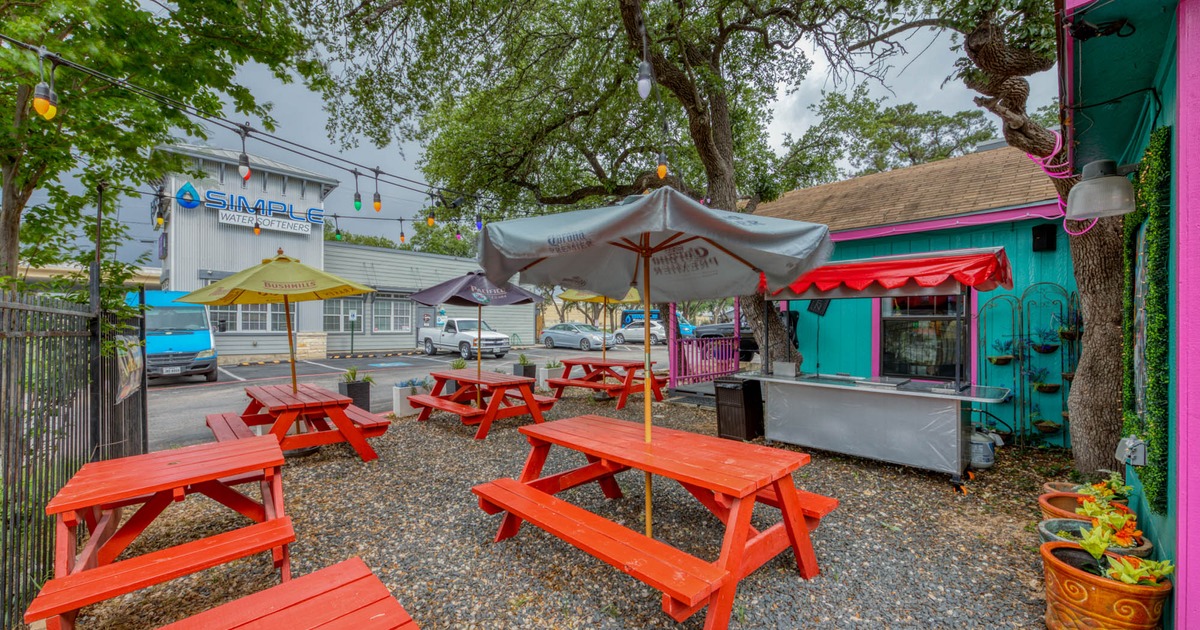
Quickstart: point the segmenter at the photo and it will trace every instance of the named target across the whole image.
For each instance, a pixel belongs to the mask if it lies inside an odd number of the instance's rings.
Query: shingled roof
[[[832,232],[970,214],[1052,201],[1057,194],[1050,180],[1020,149],[1005,147],[788,192],[778,200],[760,205],[754,214],[827,224]]]

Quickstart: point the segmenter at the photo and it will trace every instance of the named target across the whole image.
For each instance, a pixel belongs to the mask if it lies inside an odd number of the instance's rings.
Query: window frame
[[[972,330],[968,311],[970,307],[970,295],[965,293],[954,293],[926,296],[907,296],[878,298],[880,302],[879,315],[877,322],[879,333],[877,344],[879,360],[877,367],[878,374],[882,377],[905,378],[926,381],[935,381],[952,383],[956,381],[956,376],[926,375],[888,371],[886,367],[887,328],[886,323],[890,321],[913,322],[928,322],[939,321],[951,323],[959,323],[960,327],[959,331],[962,356],[962,369],[956,370],[960,378],[969,378],[970,342]],[[957,298],[958,312],[948,312],[943,314],[899,315],[895,314],[887,315],[884,300],[922,298],[920,297],[943,298]],[[953,359],[949,365],[954,367]]]

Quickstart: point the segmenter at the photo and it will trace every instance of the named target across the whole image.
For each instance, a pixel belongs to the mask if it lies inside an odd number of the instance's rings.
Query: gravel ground
[[[423,628],[700,628],[703,612],[678,625],[661,610],[659,592],[536,528],[526,525],[517,537],[499,544],[491,543],[501,517],[484,515],[469,487],[501,476],[516,477],[529,450],[516,418],[496,423],[486,441],[473,441],[474,427],[463,426],[454,416],[436,413],[428,423],[397,419],[386,436],[373,441],[381,460],[364,464],[344,445],[324,448],[318,455],[290,461],[284,470],[285,494],[298,537],[292,548],[293,575],[303,575],[355,555],[361,556]],[[735,628],[880,627],[904,628],[1041,627],[1044,608],[1036,533],[1038,488],[1044,479],[1060,478],[1070,466],[1062,452],[1001,450],[996,467],[971,482],[968,496],[953,494],[943,475],[820,452],[794,476],[799,488],[839,498],[841,504],[812,535],[822,574],[808,582],[798,576],[793,555],[786,551],[740,583],[731,624]],[[169,622],[279,583],[266,554],[248,558],[84,609],[78,621],[82,628],[146,628]],[[718,521],[678,485],[659,478],[655,485],[655,537],[703,558],[715,559],[724,532]],[[246,520],[202,496],[172,506],[126,553],[137,554],[239,526]],[[580,506],[640,531],[643,497],[641,472],[631,471],[618,477],[626,498],[607,501],[593,483],[560,495]],[[655,403],[655,424],[714,435],[714,410]],[[620,413],[580,392],[559,402],[547,419],[594,413],[639,420],[643,406],[637,400]],[[552,448],[546,474],[582,464],[582,456]],[[778,520],[778,511],[756,509],[755,525],[762,528]]]

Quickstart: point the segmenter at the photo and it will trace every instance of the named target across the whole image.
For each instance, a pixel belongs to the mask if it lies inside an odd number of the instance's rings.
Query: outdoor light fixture
[[[428,227],[433,227],[435,224],[435,217],[433,211],[431,207],[426,220]]]
[[[33,107],[38,114],[48,121],[54,118],[57,112],[58,99],[54,87],[54,74],[56,65],[52,65],[49,84],[44,81],[45,75],[43,61],[46,51],[42,49],[39,55],[39,69],[43,80],[35,86],[33,102]]]
[[[637,77],[637,90],[641,99],[645,100],[650,94],[652,87],[651,65],[646,61],[639,62],[639,69]]]
[[[456,231],[455,238],[460,241],[463,240],[463,237],[460,229],[456,228]]]
[[[343,240],[343,236],[341,232],[339,227],[339,229],[335,229],[335,234],[334,236],[335,240],[339,241]]]
[[[405,242],[405,235],[403,225],[403,219],[400,219],[400,229],[399,242],[403,245]]]
[[[354,207],[356,211],[361,211],[362,204],[361,197],[359,190],[358,172],[355,168],[352,172],[355,178],[355,191],[353,199],[354,203]]]
[[[241,139],[242,151],[239,156],[238,172],[244,182],[249,180],[251,174],[251,170],[248,156],[245,151],[245,143],[249,128],[248,122],[245,126],[239,127],[238,132]]]
[[[660,153],[658,157],[657,174],[660,179],[665,179],[667,172],[667,159],[665,153]]]
[[[373,200],[373,207],[376,212],[381,212],[381,198],[378,187],[379,183],[379,177],[380,171],[378,167],[374,168],[375,178],[375,190]]]
[[[1066,218],[1072,220],[1085,220],[1126,214],[1135,210],[1135,198],[1132,184],[1127,175],[1135,171],[1139,164],[1119,166],[1112,160],[1097,160],[1084,165],[1081,180],[1069,191],[1067,203]]]
[[[253,230],[256,236],[261,234],[261,228],[260,223],[256,220]]]
[[[475,224],[477,231],[482,230],[483,222],[480,214],[478,212],[475,218]]]

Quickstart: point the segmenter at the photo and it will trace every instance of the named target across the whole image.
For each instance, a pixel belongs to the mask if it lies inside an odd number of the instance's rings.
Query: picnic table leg
[[[288,410],[281,413],[272,425],[269,433],[275,436],[282,444],[287,435],[288,431],[297,419],[299,415],[299,411],[292,410]]]
[[[646,376],[651,379],[651,386],[653,394],[656,400],[661,402],[663,399],[661,388],[661,383],[659,379],[653,375],[653,370]]]
[[[173,491],[162,491],[157,493],[148,501],[142,505],[127,522],[99,547],[96,558],[97,566],[109,564],[114,560],[169,506],[173,499]],[[117,513],[114,525],[121,519]]]
[[[605,497],[609,499],[618,499],[623,498],[623,493],[615,479],[615,477],[610,475],[601,478],[597,480],[598,483],[603,492]],[[586,458],[589,463],[596,463],[600,461],[599,457],[589,454],[585,454]]]
[[[751,517],[755,501],[753,496],[744,499],[734,499],[729,513],[729,517],[720,556],[716,564],[730,573],[729,579],[710,597],[704,626],[705,630],[711,630],[727,628],[731,614],[747,540],[749,534]]]
[[[519,390],[536,424],[540,424],[544,422],[544,418],[539,403],[535,400],[532,385],[525,384],[519,386]]]
[[[264,515],[269,519],[285,517],[283,498],[282,478],[280,469],[276,467],[264,470],[264,477],[260,484],[263,500]],[[290,580],[290,552],[289,545],[285,544],[272,550],[275,566],[281,570],[281,582],[286,582]]]
[[[627,402],[630,393],[634,387],[634,379],[636,372],[636,370],[632,368],[626,368],[625,376],[622,380],[623,384],[618,402],[616,406],[616,410],[620,410],[624,408]]]
[[[492,390],[490,399],[485,412],[481,419],[476,433],[473,439],[480,440],[485,439],[490,429],[491,425],[497,417],[498,414],[504,400],[507,387],[497,387]]]
[[[806,579],[811,579],[819,574],[819,569],[809,534],[809,530],[804,517],[791,475],[787,475],[773,483],[779,500],[784,524],[794,551],[799,571],[802,577]]]
[[[335,406],[326,408],[327,416],[339,430],[342,435],[364,462],[375,460],[378,456],[361,432],[346,415],[343,409]]]
[[[263,505],[258,503],[231,487],[217,480],[198,483],[193,485],[194,490],[235,511],[258,523],[265,522],[269,517]],[[270,495],[264,494],[264,500]]]
[[[547,442],[536,441],[530,437],[531,450],[518,480],[522,483],[528,483],[539,478],[545,464],[551,444]],[[499,542],[516,535],[523,520],[510,512],[506,512],[503,518],[494,542]]]

